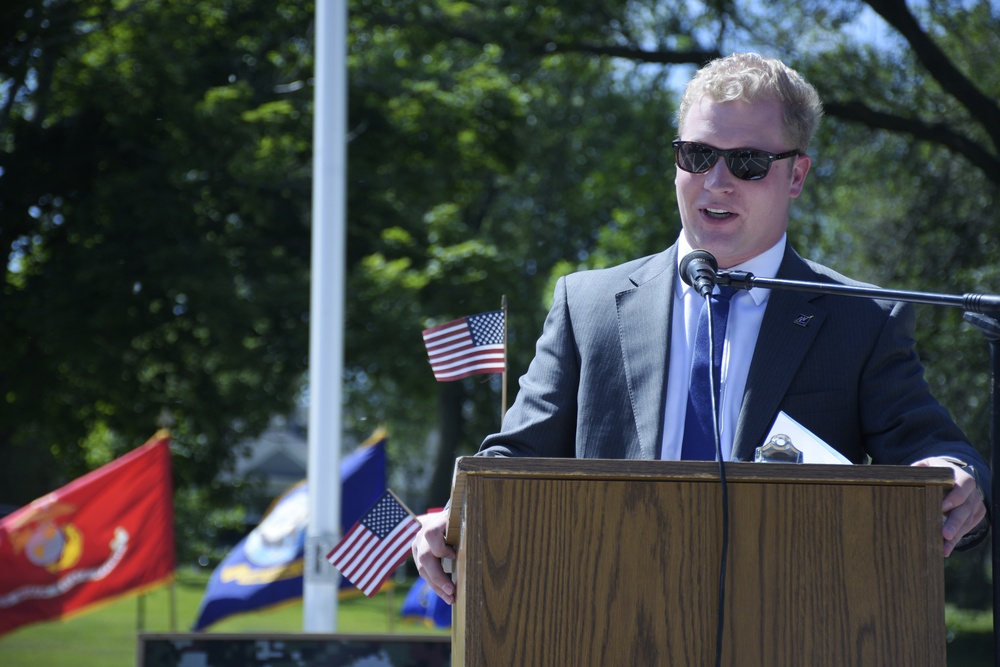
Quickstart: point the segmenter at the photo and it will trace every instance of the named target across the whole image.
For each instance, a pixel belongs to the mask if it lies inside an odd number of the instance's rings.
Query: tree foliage
[[[241,437],[262,429],[273,412],[286,410],[299,391],[306,355],[308,255],[310,92],[305,82],[311,70],[308,10],[290,2],[276,9],[259,3],[89,2],[5,3],[3,76],[4,106],[0,160],[0,238],[7,251],[6,279],[0,301],[5,345],[0,346],[1,445],[12,464],[1,473],[6,502],[23,503],[140,443],[153,432],[162,413],[175,421],[174,460],[178,486],[199,486],[223,503],[229,491],[216,485]]]
[[[792,241],[801,251],[857,277],[890,287],[948,292],[997,291],[1000,73],[981,54],[997,50],[1000,18],[991,2],[927,2],[913,9],[901,0],[676,3],[585,0],[555,3],[441,0],[351,0],[349,15],[349,108],[345,431],[362,438],[378,423],[389,424],[392,458],[405,473],[393,480],[418,508],[445,501],[454,455],[471,451],[500,421],[499,377],[436,384],[426,363],[420,329],[509,302],[509,402],[533,352],[555,278],[577,268],[603,266],[661,250],[678,234],[671,149],[678,86],[704,61],[739,49],[783,57],[818,86],[828,114],[814,146],[809,188],[793,209]],[[10,0],[0,13],[0,242],[8,255],[0,305],[0,446],[11,463],[0,474],[1,502],[23,503],[140,443],[165,411],[174,421],[179,506],[192,518],[206,507],[232,509],[253,491],[223,480],[240,443],[300,397],[307,369],[313,3],[243,1]],[[983,341],[952,310],[921,308],[921,348],[933,388],[977,443],[987,443],[988,382]],[[196,552],[237,517],[222,510],[217,521],[190,521],[186,541]]]

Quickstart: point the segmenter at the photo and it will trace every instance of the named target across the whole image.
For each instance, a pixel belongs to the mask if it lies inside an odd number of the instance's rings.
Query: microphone
[[[701,249],[696,249],[686,255],[680,262],[679,271],[684,282],[692,287],[703,297],[710,296],[716,284],[718,264],[714,256],[708,251]]]

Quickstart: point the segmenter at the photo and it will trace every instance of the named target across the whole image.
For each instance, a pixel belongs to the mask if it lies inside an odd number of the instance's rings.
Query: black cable
[[[716,455],[719,467],[722,511],[722,529],[717,617],[716,650],[715,666],[720,667],[722,658],[725,610],[725,591],[729,534],[729,513],[728,490],[722,450],[719,422],[721,417],[717,399],[718,389],[715,377],[714,362],[709,365],[709,382]],[[709,360],[715,360],[715,343],[713,315],[711,301],[711,292],[705,296],[707,303],[709,350]]]

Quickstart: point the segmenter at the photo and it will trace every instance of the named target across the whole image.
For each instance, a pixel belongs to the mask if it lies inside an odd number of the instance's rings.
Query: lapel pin
[[[792,321],[797,325],[801,327],[807,327],[813,317],[810,315],[800,314]]]

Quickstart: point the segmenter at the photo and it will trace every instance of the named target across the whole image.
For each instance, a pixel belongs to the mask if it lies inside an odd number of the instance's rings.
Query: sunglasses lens
[[[703,173],[708,171],[716,162],[718,155],[714,149],[706,145],[695,143],[681,143],[675,147],[676,149],[676,157],[678,166],[683,170],[694,173]]]
[[[783,159],[801,154],[801,151],[794,150],[775,155],[763,150],[750,148],[741,148],[726,150],[717,149],[705,144],[694,142],[674,141],[676,163],[680,169],[691,173],[702,174],[708,172],[715,164],[719,157],[723,157],[731,173],[739,179],[752,181],[763,179],[768,173],[772,162],[777,159]]]
[[[745,180],[758,180],[764,177],[768,172],[771,162],[769,155],[763,151],[752,149],[741,149],[730,152],[726,159],[728,167],[735,177]]]

